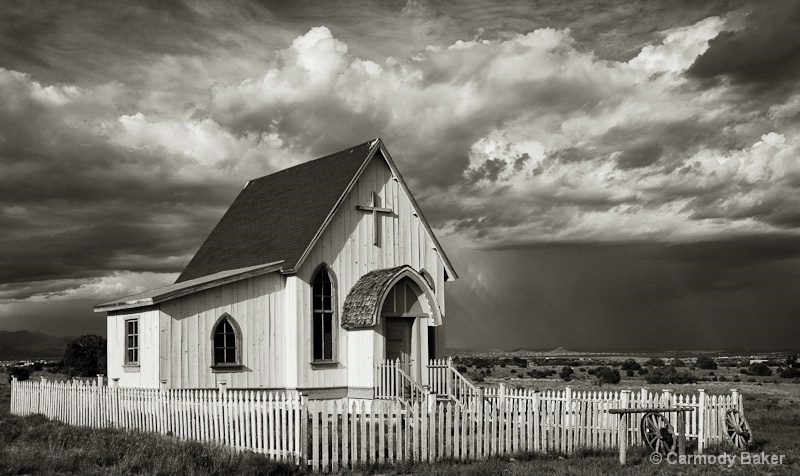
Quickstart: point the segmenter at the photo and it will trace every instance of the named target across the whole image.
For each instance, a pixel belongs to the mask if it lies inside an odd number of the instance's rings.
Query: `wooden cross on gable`
[[[383,213],[392,214],[393,210],[390,208],[379,207],[379,197],[377,193],[373,191],[372,194],[372,202],[368,205],[357,205],[356,207],[358,210],[371,212],[373,223],[373,244],[379,246],[380,244],[380,222],[378,213]]]

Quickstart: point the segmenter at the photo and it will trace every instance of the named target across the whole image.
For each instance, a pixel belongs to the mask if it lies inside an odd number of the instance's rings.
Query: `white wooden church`
[[[108,377],[127,387],[212,388],[223,382],[230,388],[299,390],[314,398],[374,398],[377,389],[376,367],[387,360],[402,359],[405,374],[418,385],[428,385],[429,372],[424,368],[431,358],[440,357],[444,349],[445,283],[458,277],[380,138],[375,140],[248,182],[174,284],[96,306],[94,312],[107,312]]]

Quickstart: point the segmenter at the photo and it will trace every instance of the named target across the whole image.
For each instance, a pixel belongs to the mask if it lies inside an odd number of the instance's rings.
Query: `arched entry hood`
[[[344,303],[341,322],[341,326],[346,329],[367,328],[377,325],[384,299],[393,286],[403,278],[408,277],[423,291],[425,298],[420,301],[424,309],[433,320],[434,325],[441,325],[442,317],[438,301],[430,287],[423,277],[407,264],[397,267],[371,271],[360,278],[350,291]]]

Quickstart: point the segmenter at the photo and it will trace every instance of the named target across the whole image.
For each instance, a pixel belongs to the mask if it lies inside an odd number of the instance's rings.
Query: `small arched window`
[[[241,344],[241,336],[239,332],[238,327],[232,317],[226,313],[222,315],[213,328],[213,365],[222,367],[237,366],[241,364],[240,354]]]
[[[326,267],[322,265],[312,280],[312,309],[313,361],[332,361],[334,357],[334,328],[333,324],[334,308],[334,288]]]

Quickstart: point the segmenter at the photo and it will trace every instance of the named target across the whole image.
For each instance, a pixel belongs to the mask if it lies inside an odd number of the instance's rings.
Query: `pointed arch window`
[[[313,343],[313,362],[330,362],[334,360],[334,344],[335,340],[333,323],[335,306],[334,299],[334,286],[326,266],[322,265],[312,280],[312,321]]]
[[[213,367],[218,369],[220,368],[237,369],[241,367],[241,357],[242,339],[240,330],[236,322],[229,314],[225,313],[217,320],[212,330],[213,352],[212,359]]]

